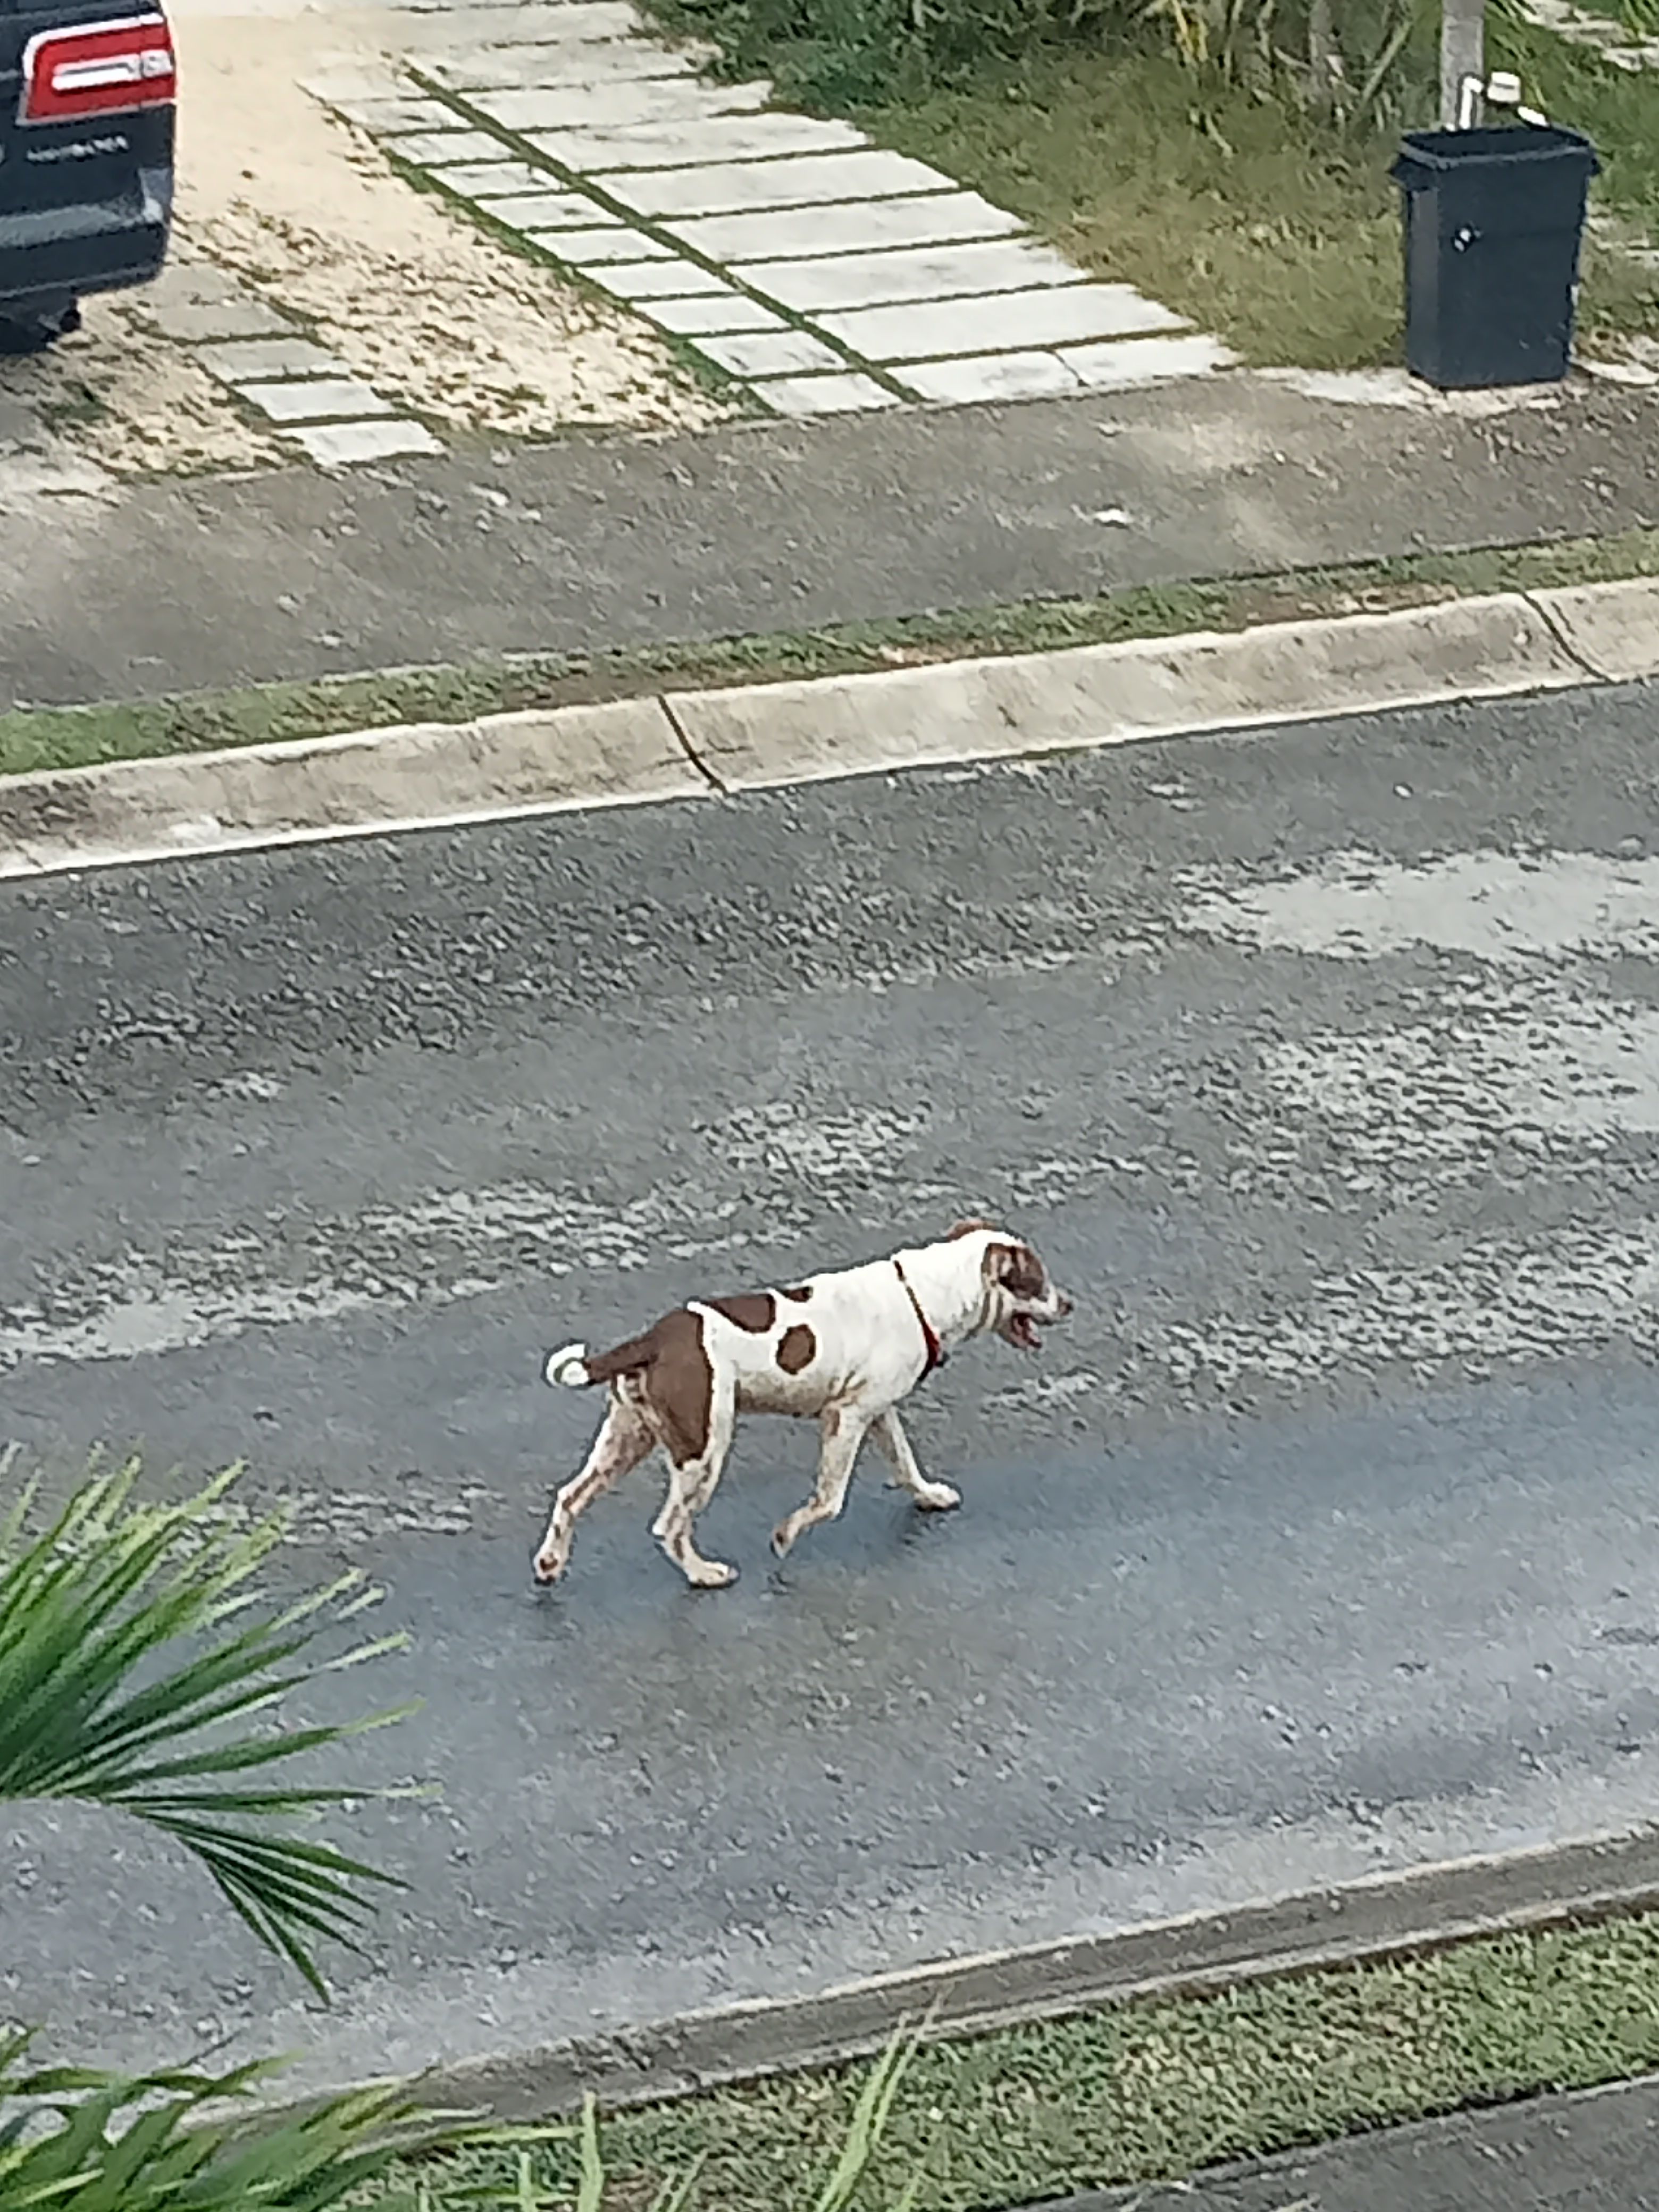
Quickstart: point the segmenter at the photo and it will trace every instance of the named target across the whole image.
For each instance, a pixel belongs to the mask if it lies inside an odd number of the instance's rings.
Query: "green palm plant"
[[[70,2067],[29,2069],[27,2036],[0,2041],[0,2212],[328,2212],[350,2205],[368,2212],[433,2212],[424,2184],[399,2169],[410,2156],[477,2140],[501,2141],[507,2132],[422,2110],[398,2088],[373,2088],[337,2097],[306,2110],[223,2117],[226,2102],[251,2098],[277,2069],[258,2063],[219,2075],[179,2070],[128,2078]]]
[[[354,1949],[375,1887],[395,1879],[296,1829],[325,1811],[373,1793],[340,1785],[303,1786],[272,1778],[272,1770],[405,1717],[412,1705],[349,1721],[283,1729],[271,1725],[275,1708],[332,1674],[403,1646],[398,1635],[360,1642],[331,1658],[315,1655],[317,1638],[352,1621],[376,1596],[357,1575],[347,1575],[285,1607],[262,1602],[252,1582],[289,1529],[281,1513],[249,1522],[230,1503],[236,1468],[181,1502],[150,1505],[134,1501],[137,1464],[105,1473],[95,1468],[44,1528],[32,1534],[33,1485],[0,1520],[0,1800],[72,1799],[143,1820],[191,1851],[259,1940],[289,1960],[319,1997],[328,1994],[313,1947],[324,1937]]]
[[[250,1519],[232,1501],[236,1468],[179,1502],[147,1504],[136,1499],[137,1461],[108,1473],[96,1468],[37,1531],[32,1485],[0,1518],[0,1800],[70,1799],[143,1821],[191,1851],[253,1933],[327,1996],[313,1946],[329,1938],[354,1949],[376,1886],[395,1878],[295,1831],[325,1810],[384,1792],[274,1780],[273,1769],[405,1717],[413,1704],[343,1722],[282,1727],[276,1709],[332,1674],[406,1645],[401,1635],[356,1641],[329,1657],[314,1648],[376,1601],[360,1576],[346,1575],[284,1607],[261,1598],[255,1578],[289,1529],[284,1514]],[[592,2101],[580,2123],[515,2129],[427,2108],[405,2084],[375,2087],[284,2110],[252,2102],[281,2068],[270,2061],[217,2073],[178,2069],[128,2076],[83,2067],[30,2065],[28,2034],[0,2033],[0,2212],[459,2212],[461,2204],[541,2208],[526,2150],[505,2190],[447,2186],[442,2152],[569,2142],[579,2156],[579,2212],[599,2212],[608,2186]],[[866,2181],[915,2037],[902,2032],[872,2069],[812,2212],[850,2212]],[[653,2212],[694,2212],[699,2174],[696,2165],[664,2182]],[[913,2212],[922,2177],[920,2167],[889,2212]]]
[[[403,1646],[401,1636],[355,1641],[330,1658],[318,1656],[318,1638],[350,1626],[376,1596],[357,1576],[345,1576],[285,1607],[261,1599],[255,1577],[289,1531],[284,1515],[243,1516],[232,1501],[235,1468],[185,1500],[151,1505],[137,1501],[134,1461],[110,1473],[95,1468],[40,1528],[32,1528],[37,1489],[27,1486],[0,1520],[0,1800],[70,1799],[143,1821],[191,1851],[261,1942],[289,1961],[319,1996],[328,1994],[313,1947],[325,1937],[353,1948],[383,1873],[326,1844],[295,1832],[325,1810],[376,1792],[276,1780],[274,1769],[402,1717],[411,1705],[341,1723],[282,1727],[276,1708],[334,1673]],[[215,2073],[176,2069],[131,2077],[76,2066],[32,2067],[27,2034],[0,2035],[0,2212],[324,2212],[349,2204],[384,2212],[428,2212],[424,2185],[395,2179],[400,2161],[416,2152],[502,2137],[502,2130],[428,2110],[396,2086],[327,2098],[300,2112],[246,2108],[278,2068],[267,2063]]]

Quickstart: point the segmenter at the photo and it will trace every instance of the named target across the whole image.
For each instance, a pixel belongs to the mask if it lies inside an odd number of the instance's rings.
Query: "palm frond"
[[[488,2123],[422,2108],[398,2086],[347,2093],[298,2111],[240,2110],[278,2070],[268,2061],[220,2074],[179,2070],[131,2078],[76,2068],[27,2069],[26,2035],[0,2040],[0,2203],[7,2212],[326,2212],[354,2203],[380,2212],[418,2212],[421,2194],[394,2179],[401,2162],[434,2151],[493,2142],[499,2132]]]
[[[254,1579],[289,1532],[281,1513],[249,1520],[231,1502],[240,1468],[228,1468],[190,1498],[157,1504],[136,1501],[137,1461],[106,1473],[95,1468],[39,1534],[29,1534],[35,1492],[28,1487],[0,1522],[0,1800],[75,1799],[143,1820],[192,1852],[258,1940],[289,1960],[319,1997],[327,1991],[311,1947],[322,1937],[354,1948],[374,1887],[395,1880],[325,1842],[304,1841],[290,1831],[327,1811],[386,1793],[331,1784],[246,1783],[406,1717],[416,1705],[283,1729],[277,1712],[329,1675],[404,1647],[401,1635],[361,1641],[331,1656],[317,1647],[376,1597],[358,1574],[343,1575],[285,1605],[262,1598]]]

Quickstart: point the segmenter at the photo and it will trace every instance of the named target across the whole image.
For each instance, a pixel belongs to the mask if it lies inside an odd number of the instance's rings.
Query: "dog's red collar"
[[[938,1334],[928,1320],[899,1261],[894,1260],[895,1270],[909,1301],[923,1336],[927,1356],[921,1380],[945,1364],[946,1353]]]

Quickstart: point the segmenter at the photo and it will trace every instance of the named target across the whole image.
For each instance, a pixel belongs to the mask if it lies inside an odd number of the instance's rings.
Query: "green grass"
[[[1477,2103],[1619,2080],[1659,2066],[1659,1916],[1601,1926],[1480,1941],[1424,1958],[1258,1983],[1225,1994],[1126,2005],[923,2049],[903,2072],[868,2179],[853,2204],[887,2212],[921,2159],[926,2160],[915,2212],[955,2212],[1031,2202],[1088,2187],[1152,2180]],[[804,2212],[848,2125],[866,2069],[843,2067],[705,2094],[612,2118],[601,2132],[611,2206],[644,2206],[663,2179],[704,2160],[695,2205],[708,2212]],[[506,2190],[514,2173],[506,2154],[471,2149],[426,2168],[438,2212],[470,2188]],[[530,2154],[532,2193],[485,2200],[561,2207],[574,2198],[578,2157],[573,2146],[557,2145]]]
[[[979,654],[1017,653],[1424,603],[1431,599],[1659,574],[1659,531],[1638,531],[1606,538],[1422,556],[1348,567],[1127,590],[1098,597],[953,610],[907,618],[587,655],[551,653],[85,706],[15,708],[0,715],[0,776],[313,738],[406,722],[458,722],[481,715],[677,690],[859,672]]]
[[[1038,47],[1019,62],[984,67],[968,82],[913,101],[866,108],[858,118],[876,137],[933,163],[1017,213],[1065,252],[1102,276],[1130,283],[1227,341],[1248,364],[1348,371],[1400,359],[1402,312],[1399,198],[1389,175],[1397,136],[1353,138],[1319,129],[1242,90],[1194,77],[1153,52],[1071,44]],[[1659,239],[1659,74],[1636,78],[1543,33],[1513,32],[1495,25],[1492,61],[1520,68],[1530,97],[1554,118],[1588,130],[1605,154],[1604,199]],[[1585,255],[1580,330],[1591,345],[1620,332],[1659,333],[1659,280],[1591,244]]]
[[[1601,202],[1629,219],[1659,246],[1659,70],[1634,75],[1611,65],[1592,52],[1554,37],[1544,30],[1498,19],[1492,36],[1493,65],[1513,67],[1521,74],[1530,101],[1554,120],[1586,131],[1598,148],[1604,167],[1598,190]]]

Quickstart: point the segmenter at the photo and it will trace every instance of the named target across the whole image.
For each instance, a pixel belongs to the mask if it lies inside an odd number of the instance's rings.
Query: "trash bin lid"
[[[1449,174],[1560,164],[1580,167],[1586,179],[1600,173],[1601,163],[1592,142],[1584,134],[1565,126],[1515,125],[1467,131],[1427,130],[1406,133],[1390,173],[1407,191],[1427,189]]]

